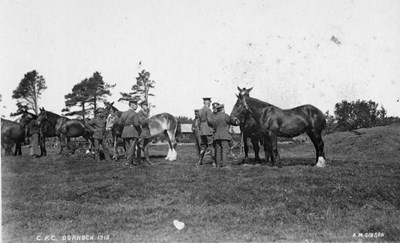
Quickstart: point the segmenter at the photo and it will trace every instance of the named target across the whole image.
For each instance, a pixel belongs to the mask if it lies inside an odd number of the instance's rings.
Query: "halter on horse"
[[[178,121],[175,117],[168,113],[162,113],[153,116],[149,118],[149,123],[151,138],[159,135],[164,134],[167,140],[169,147],[168,155],[165,159],[170,161],[174,161],[177,157],[177,153],[175,149],[177,144],[175,137],[180,125]],[[107,117],[111,110],[114,111],[115,118],[113,119],[107,120],[107,127],[111,127],[112,134],[114,142],[114,156],[118,154],[116,146],[117,139],[121,136],[123,128],[117,124],[117,122],[122,113],[122,112],[113,106],[114,103],[104,102],[105,106],[105,113]]]
[[[272,150],[272,163],[278,162],[278,167],[282,166],[278,157],[277,138],[278,136],[285,137],[294,137],[306,132],[313,143],[316,150],[316,166],[324,168],[325,164],[324,143],[321,136],[321,132],[326,127],[326,122],[324,114],[318,109],[311,105],[305,105],[289,109],[281,109],[268,103],[250,97],[241,93],[237,96],[238,99],[231,113],[231,118],[236,121],[237,124],[243,123],[246,117],[250,114],[255,120],[260,128],[260,132],[268,134],[269,140]],[[251,88],[247,90],[247,94],[253,89]]]

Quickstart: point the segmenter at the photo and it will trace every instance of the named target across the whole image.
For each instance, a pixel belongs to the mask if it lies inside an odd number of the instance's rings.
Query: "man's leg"
[[[128,155],[127,162],[128,165],[138,165],[136,164],[138,163],[134,162],[135,158],[135,152],[137,144],[137,140],[139,139],[135,138],[128,138],[131,140],[130,143],[130,147],[128,151]]]
[[[145,161],[146,163],[151,165],[151,163],[149,157],[149,151],[150,139],[148,138],[144,138],[144,149]]]
[[[202,134],[201,139],[201,148],[200,152],[199,157],[198,165],[202,165],[203,160],[206,150],[208,146],[207,136],[203,136]]]
[[[105,160],[108,161],[110,160],[110,156],[109,149],[107,144],[106,139],[102,139],[101,141],[101,145],[105,156]]]
[[[99,149],[100,140],[98,139],[94,139],[94,143],[95,157],[96,162],[100,162],[100,147]]]
[[[220,166],[226,165],[226,162],[227,154],[229,150],[229,141],[227,140],[222,140],[221,143],[222,152],[221,157],[222,157],[221,161],[221,165]]]
[[[137,149],[136,147],[137,151],[136,151],[137,153],[137,160],[140,161],[141,159],[141,151],[143,147],[144,149],[144,139],[142,136],[140,139],[139,137],[137,144]]]
[[[38,150],[39,142],[39,135],[38,133],[34,133],[33,135],[32,133],[32,140],[33,156],[35,156],[36,157],[40,155]]]
[[[34,139],[32,134],[30,137],[30,151],[29,155],[32,156],[34,156],[34,149],[33,144],[34,142],[33,141]]]
[[[221,140],[216,140],[215,143],[215,157],[216,167],[221,167]]]
[[[131,142],[132,142],[130,138],[124,138],[125,148],[125,156],[126,160],[128,158],[129,150],[131,146]]]

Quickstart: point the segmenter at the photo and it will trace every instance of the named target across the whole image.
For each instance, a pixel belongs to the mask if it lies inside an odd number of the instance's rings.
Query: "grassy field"
[[[195,166],[197,158],[194,146],[181,145],[177,147],[178,161],[168,162],[163,159],[167,151],[165,146],[153,146],[151,150],[153,166],[123,167],[123,161],[96,163],[94,159],[81,153],[70,156],[60,156],[53,153],[44,158],[33,159],[26,156],[18,157],[2,157],[2,226],[3,242],[36,242],[47,236],[62,242],[65,236],[90,235],[97,241],[101,235],[110,238],[101,242],[200,242],[231,241],[242,242],[259,241],[315,241],[400,241],[400,126],[391,126],[371,129],[362,129],[354,133],[337,133],[325,136],[328,163],[326,169],[309,166],[314,160],[314,150],[312,144],[287,144],[279,146],[284,165],[282,169],[268,166],[231,166],[227,168],[213,168],[210,163],[200,167]],[[175,219],[185,223],[185,228],[179,231],[172,225]]]

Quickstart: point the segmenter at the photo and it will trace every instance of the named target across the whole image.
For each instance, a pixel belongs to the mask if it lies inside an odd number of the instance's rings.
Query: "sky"
[[[193,116],[193,109],[202,107],[202,97],[209,97],[225,105],[228,114],[236,101],[237,87],[253,87],[252,96],[282,108],[290,108],[307,103],[315,106],[324,112],[328,110],[332,113],[336,103],[342,100],[372,100],[384,106],[390,115],[400,116],[400,1],[394,0],[373,1],[369,0],[300,0],[296,1],[274,0],[224,0],[201,1],[189,0],[122,0],[116,1],[94,0],[3,0],[0,5],[0,40],[1,114],[7,116],[16,110],[15,101],[11,99],[12,92],[26,73],[36,69],[46,80],[47,86],[40,101],[40,106],[59,114],[65,106],[64,95],[71,92],[73,85],[99,71],[107,83],[116,84],[108,101],[114,101],[117,108],[127,110],[127,103],[117,102],[121,92],[129,91],[138,73],[143,69],[151,73],[150,78],[156,82],[150,102],[155,105],[152,114],[168,112],[176,116]]]

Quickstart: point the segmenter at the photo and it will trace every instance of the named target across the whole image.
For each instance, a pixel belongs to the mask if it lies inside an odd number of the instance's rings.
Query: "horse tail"
[[[181,126],[181,122],[177,119],[177,127],[175,135],[175,137],[181,134],[182,134]]]

